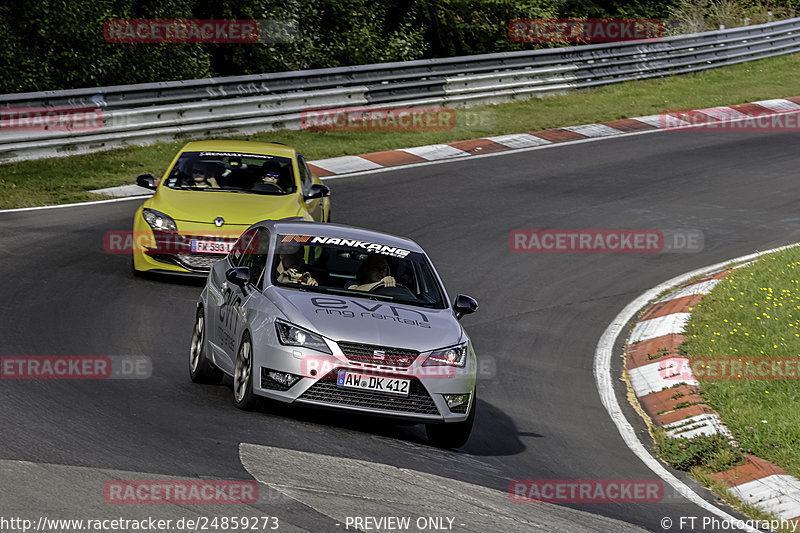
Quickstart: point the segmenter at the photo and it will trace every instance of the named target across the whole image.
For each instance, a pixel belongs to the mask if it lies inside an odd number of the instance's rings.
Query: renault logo
[[[223,226],[225,222],[223,218],[221,216],[214,219],[214,224],[218,227],[219,227]]]

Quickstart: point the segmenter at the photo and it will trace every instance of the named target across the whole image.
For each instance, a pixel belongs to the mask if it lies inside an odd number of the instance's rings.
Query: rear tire
[[[459,448],[465,445],[470,436],[474,421],[477,401],[476,390],[473,390],[472,397],[472,404],[466,420],[463,422],[439,424],[430,424],[426,426],[426,433],[431,444],[437,447],[449,449]]]
[[[211,384],[219,384],[223,377],[223,372],[215,367],[206,356],[205,349],[205,329],[204,312],[202,308],[197,311],[190,351],[189,372],[191,380],[196,383]]]
[[[244,410],[251,410],[256,406],[258,399],[253,392],[253,368],[252,343],[249,334],[245,332],[237,354],[233,383],[234,389],[234,400],[237,408]]]

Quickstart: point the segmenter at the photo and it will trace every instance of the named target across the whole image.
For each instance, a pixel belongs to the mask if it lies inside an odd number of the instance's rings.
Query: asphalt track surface
[[[628,450],[600,402],[592,372],[594,349],[606,326],[625,305],[647,289],[684,272],[741,255],[800,240],[800,188],[797,134],[681,132],[640,135],[332,180],[334,221],[410,236],[426,249],[443,278],[451,298],[461,291],[476,297],[481,310],[463,319],[479,355],[493,356],[497,374],[479,382],[477,422],[468,445],[456,453],[427,447],[422,426],[399,426],[365,417],[273,406],[249,414],[233,408],[230,380],[221,386],[192,385],[187,374],[187,355],[199,285],[168,279],[133,279],[128,256],[105,254],[102,243],[105,231],[129,229],[138,201],[0,215],[0,355],[147,355],[153,360],[153,376],[147,380],[85,381],[0,381],[0,514],[49,512],[70,516],[116,517],[119,506],[105,505],[100,496],[70,500],[91,472],[139,472],[139,479],[180,478],[252,479],[253,468],[244,469],[242,455],[259,462],[259,454],[241,454],[240,443],[260,445],[252,449],[294,451],[396,467],[505,492],[511,479],[658,479]],[[694,229],[704,232],[705,247],[700,253],[622,254],[513,254],[508,247],[509,231],[523,229],[589,228]],[[568,507],[595,514],[594,518],[562,508],[558,530],[627,530],[601,517],[619,520],[650,531],[661,531],[660,518],[682,516],[708,516],[696,506],[676,496],[656,504],[573,504]],[[269,501],[263,508],[282,517],[282,530],[345,531],[330,514],[297,498]],[[517,513],[536,513],[542,530],[552,508],[531,503],[512,503]],[[635,426],[643,432],[643,425],[626,403],[622,383],[617,396]],[[361,513],[359,494],[349,494],[353,515]],[[337,472],[318,471],[318,484],[333,474],[346,476],[343,465]],[[375,485],[350,488],[368,495]],[[714,500],[708,492],[687,480],[702,496]],[[271,464],[255,466],[269,477]],[[383,488],[393,489],[391,475]],[[496,531],[508,529],[498,520]]]

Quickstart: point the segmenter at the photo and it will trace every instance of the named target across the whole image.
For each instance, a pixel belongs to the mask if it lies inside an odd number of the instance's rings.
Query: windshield
[[[210,192],[219,191],[275,195],[283,195],[295,192],[296,188],[291,159],[277,156],[232,152],[184,152],[179,158],[166,180],[166,186],[173,189],[190,190]]]
[[[271,279],[275,285],[289,288],[356,297],[361,297],[439,309],[446,308],[442,290],[425,255],[420,253],[371,242],[331,237],[318,237],[298,235],[277,235],[278,248],[271,270]]]

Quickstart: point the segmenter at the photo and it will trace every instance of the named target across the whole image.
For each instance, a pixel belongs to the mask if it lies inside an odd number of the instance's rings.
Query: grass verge
[[[470,108],[470,115],[481,117],[477,122],[480,126],[460,126],[448,131],[412,132],[338,132],[282,131],[230,138],[262,141],[271,140],[298,147],[309,160],[496,135],[517,133],[660,113],[667,109],[680,109],[729,105],[763,99],[800,95],[799,55],[766,59],[684,76],[618,84],[591,90],[506,104]],[[178,141],[142,147],[131,147],[86,155],[0,164],[0,209],[65,203],[97,199],[89,190],[133,183],[138,174],[148,171],[159,176],[184,141]]]
[[[690,359],[694,359],[708,375],[701,380],[701,396],[718,413],[743,451],[763,458],[780,466],[796,477],[800,477],[800,427],[797,423],[797,413],[800,408],[800,380],[791,368],[800,366],[800,247],[794,247],[763,257],[757,262],[728,274],[694,310],[686,331],[687,339],[679,351]],[[706,363],[717,360],[735,363],[745,369],[732,372],[720,363]],[[757,366],[767,358],[779,358],[787,362],[776,367],[771,363]]]
[[[751,504],[742,501],[728,486],[714,478],[713,474],[724,471],[744,463],[743,453],[740,447],[731,443],[725,435],[703,435],[687,439],[675,439],[667,437],[665,429],[653,427],[652,432],[658,455],[674,468],[684,471],[741,512],[752,519],[765,522],[780,521],[774,516]],[[780,533],[795,532],[792,528],[778,528],[774,530]]]

